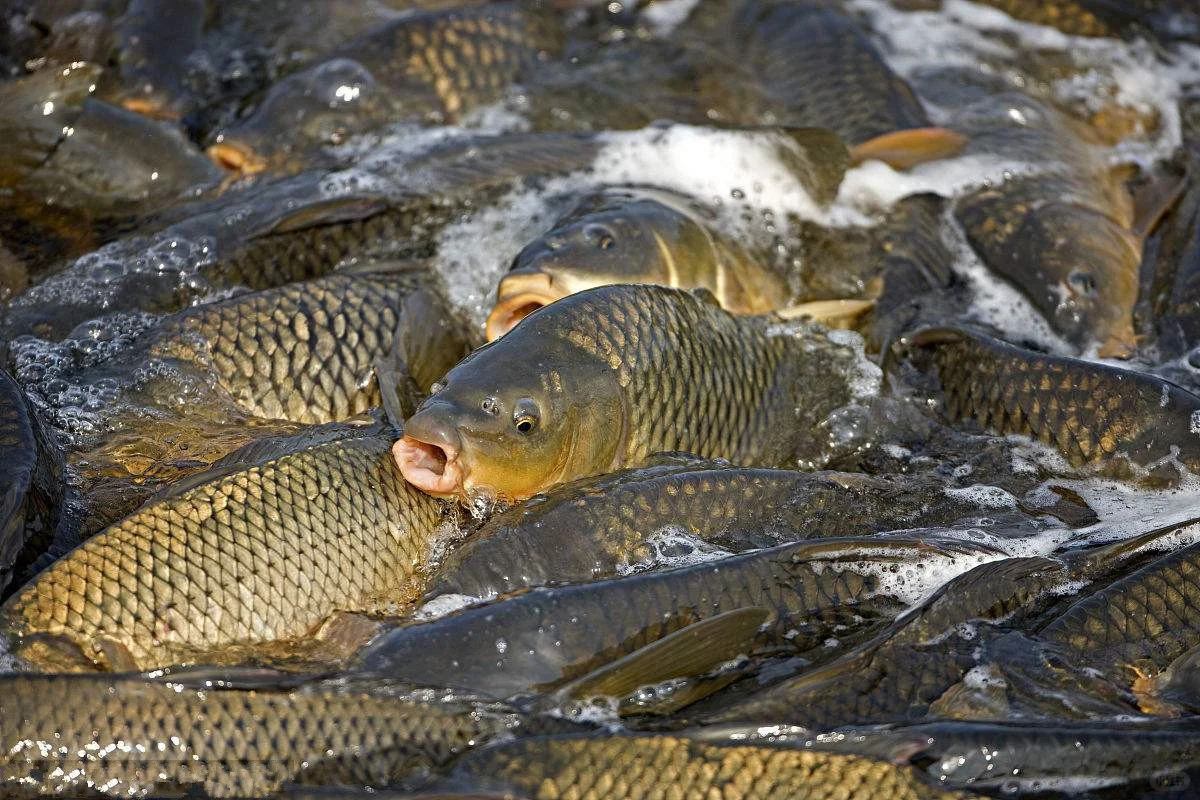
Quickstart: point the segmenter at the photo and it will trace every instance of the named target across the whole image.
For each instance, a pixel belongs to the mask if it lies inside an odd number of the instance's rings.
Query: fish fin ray
[[[923,163],[954,157],[962,151],[968,140],[964,135],[946,128],[928,127],[901,130],[881,135],[852,147],[850,151],[851,164],[856,166],[868,160],[879,160],[897,170],[907,170]]]

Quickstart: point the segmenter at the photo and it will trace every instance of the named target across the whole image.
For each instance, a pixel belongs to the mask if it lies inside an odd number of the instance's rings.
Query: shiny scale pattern
[[[141,669],[169,664],[194,652],[241,642],[255,642],[301,636],[336,610],[360,610],[413,598],[415,576],[428,556],[432,531],[441,513],[438,502],[409,487],[393,464],[386,435],[369,430],[242,469],[154,502],[97,535],[48,569],[0,609],[4,629],[18,637],[39,634],[66,637],[103,666],[110,643],[125,651]]]
[[[208,368],[241,409],[254,416],[306,423],[323,423],[345,419],[379,405],[380,395],[374,376],[376,363],[389,353],[398,321],[399,304],[420,282],[419,274],[333,275],[310,282],[241,296],[192,309],[160,323],[156,352],[191,360]]]
[[[112,795],[153,794],[197,786],[212,797],[258,796],[279,790],[284,782],[314,780],[375,787],[401,779],[414,770],[446,762],[456,754],[518,724],[509,716],[484,712],[465,703],[372,694],[336,687],[294,690],[198,689],[162,681],[77,675],[43,676],[22,675],[0,678],[0,790],[4,795],[80,793],[94,787]]]
[[[925,784],[911,769],[854,756],[759,746],[722,746],[665,736],[543,737],[496,745],[470,754],[452,773],[447,784],[467,790],[506,790],[534,800],[842,800],[910,800],[965,797]]]
[[[833,410],[850,400],[843,377],[853,354],[813,330],[799,326],[783,326],[776,336],[768,330],[774,321],[766,317],[734,317],[699,296],[679,290],[645,286],[611,286],[589,291],[561,308],[550,331],[605,362],[617,375],[627,411],[624,463],[635,464],[656,452],[687,452],[703,458],[724,458],[745,466],[792,466],[798,439]]]

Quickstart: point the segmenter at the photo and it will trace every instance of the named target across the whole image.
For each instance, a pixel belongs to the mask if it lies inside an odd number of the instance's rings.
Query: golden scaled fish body
[[[6,798],[46,794],[138,796],[199,790],[210,797],[271,797],[287,783],[383,787],[427,768],[442,765],[479,743],[519,727],[521,719],[505,710],[450,698],[427,699],[317,683],[289,689],[267,685],[224,688],[221,674],[209,684],[187,678],[152,680],[130,676],[56,675],[11,675],[0,678],[0,790]]]
[[[1096,344],[1102,357],[1128,357],[1134,349],[1133,308],[1137,300],[1143,241],[1132,198],[1118,174],[1108,163],[1095,133],[1079,122],[1024,95],[1002,94],[987,98],[963,115],[961,129],[972,140],[967,152],[1016,159],[1032,166],[993,186],[982,188],[958,200],[955,213],[973,249],[989,268],[1018,288],[1065,338],[1082,350]]]
[[[565,481],[636,465],[658,452],[687,452],[703,458],[724,458],[745,466],[793,467],[805,459],[819,460],[824,437],[817,428],[830,412],[852,401],[848,376],[862,371],[852,344],[840,344],[817,329],[768,317],[734,317],[705,296],[657,286],[619,285],[596,288],[566,298],[530,315],[504,337],[474,352],[447,374],[406,425],[405,435],[393,449],[405,477],[420,489],[445,497],[521,499]]]
[[[702,288],[711,291],[723,307],[735,313],[763,313],[786,306],[794,294],[785,278],[763,259],[755,256],[739,243],[717,232],[700,207],[664,192],[610,189],[584,198],[547,233],[521,251],[497,288],[497,303],[487,322],[488,339],[498,338],[531,312],[570,294],[603,285],[623,283],[648,283],[685,289]]]
[[[437,503],[405,483],[388,454],[390,428],[375,424],[330,426],[293,437],[255,442],[93,537],[43,572],[0,607],[0,629],[10,638],[15,653],[33,665],[60,663],[114,669],[146,669],[187,661],[200,652],[303,636],[336,610],[362,610],[415,598],[420,590],[418,575],[429,554],[433,532],[442,512]]]
[[[969,331],[929,328],[910,337],[915,356],[934,368],[940,380],[944,413],[956,420],[972,420],[998,434],[1025,434],[1057,449],[1075,467],[1087,466],[1116,475],[1129,475],[1129,462],[1145,467],[1173,457],[1190,469],[1200,465],[1200,397],[1159,377],[1088,361],[1037,353]]]
[[[430,787],[440,792],[457,792],[464,796],[507,793],[532,800],[552,800],[563,797],[604,797],[613,800],[647,800],[663,796],[664,789],[682,800],[707,800],[716,796],[730,800],[789,800],[848,797],[858,800],[928,800],[970,797],[961,793],[943,790],[925,782],[912,768],[858,756],[734,742],[698,741],[683,735],[562,735],[524,739],[492,746],[476,751],[459,762],[449,776]]]
[[[379,405],[380,393],[374,374],[377,365],[390,355],[405,298],[432,284],[430,274],[417,270],[383,270],[376,273],[334,274],[315,280],[235,297],[182,312],[159,323],[153,335],[152,353],[193,363],[210,374],[239,408],[254,416],[313,424],[343,420]],[[436,303],[436,296],[427,290],[419,296]]]
[[[246,173],[301,167],[317,148],[341,143],[350,136],[390,122],[454,122],[470,109],[499,98],[507,87],[541,59],[559,51],[562,35],[555,12],[536,1],[529,3],[493,3],[405,16],[367,31],[331,53],[328,58],[275,84],[253,116],[221,134],[207,152],[220,165]]]

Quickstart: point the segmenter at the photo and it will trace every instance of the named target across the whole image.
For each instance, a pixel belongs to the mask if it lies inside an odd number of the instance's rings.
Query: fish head
[[[1097,343],[1099,356],[1110,358],[1129,358],[1137,346],[1132,313],[1137,300],[1142,247],[1140,240],[1106,215],[1067,204],[1049,204],[1041,210],[1041,224],[1034,229],[1050,238],[1042,247],[1042,265],[1056,281],[1051,288],[1058,300],[1053,310],[1053,323],[1069,340],[1082,347]]]
[[[611,429],[622,418],[616,373],[605,362],[536,325],[547,309],[524,321],[513,333],[472,353],[433,387],[433,393],[405,423],[404,437],[393,446],[393,453],[404,477],[416,487],[436,496],[451,497],[470,503],[478,499],[511,501],[527,498],[558,483],[610,469],[620,440]]]
[[[692,268],[691,255],[687,250],[699,227],[682,212],[656,200],[624,194],[607,194],[586,198],[547,233],[524,248],[498,286],[497,302],[487,321],[487,335],[490,341],[502,336],[528,314],[559,299],[592,288],[612,284],[649,283],[673,286],[692,286],[683,270]]]
[[[221,167],[245,174],[283,168],[317,148],[339,144],[378,117],[382,92],[370,71],[356,61],[338,57],[283,79],[272,88],[260,106],[249,118],[219,135],[217,142],[208,148],[208,156]]]

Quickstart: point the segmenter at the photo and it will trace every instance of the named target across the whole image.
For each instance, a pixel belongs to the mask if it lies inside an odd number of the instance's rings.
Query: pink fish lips
[[[454,440],[456,436],[444,431],[423,434],[412,424],[413,419],[405,435],[392,446],[392,453],[404,479],[419,489],[434,496],[447,497],[461,495],[464,490],[465,471],[460,458],[460,447]]]

